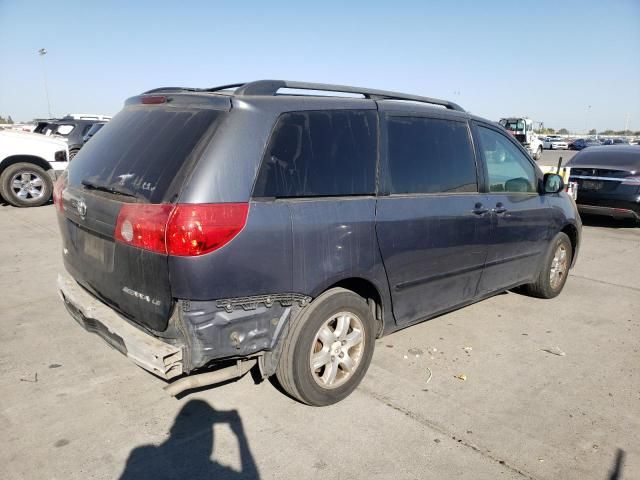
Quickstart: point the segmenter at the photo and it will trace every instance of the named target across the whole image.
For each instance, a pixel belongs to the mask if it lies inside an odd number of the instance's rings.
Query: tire
[[[535,160],[537,161],[541,158],[543,153],[543,149],[542,146],[539,146],[534,157]]]
[[[363,298],[348,290],[341,288],[332,288],[318,297],[293,320],[287,333],[283,340],[283,348],[276,371],[276,376],[283,389],[295,399],[312,406],[326,406],[337,402],[347,397],[358,385],[364,376],[370,364],[374,349],[375,335],[375,322],[371,310]],[[312,359],[317,360],[319,367],[312,369]],[[350,364],[351,371],[347,368]]]
[[[69,161],[70,161],[76,156],[80,149],[81,148],[74,148],[69,150]]]
[[[555,297],[560,294],[566,282],[573,255],[573,249],[569,237],[564,233],[560,232],[554,238],[550,245],[549,249],[544,258],[544,262],[538,276],[537,280],[533,283],[523,286],[522,291],[528,295],[539,298],[550,299]],[[561,255],[564,250],[564,257]]]
[[[30,163],[16,163],[6,168],[0,177],[0,195],[4,198],[7,203],[17,207],[34,207],[43,205],[48,202],[51,197],[53,189],[53,181],[47,172],[37,165]]]

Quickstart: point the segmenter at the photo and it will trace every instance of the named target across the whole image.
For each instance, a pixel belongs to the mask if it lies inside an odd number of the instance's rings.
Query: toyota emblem
[[[81,199],[77,201],[76,206],[77,211],[81,218],[84,219],[87,211],[87,207],[85,201]]]

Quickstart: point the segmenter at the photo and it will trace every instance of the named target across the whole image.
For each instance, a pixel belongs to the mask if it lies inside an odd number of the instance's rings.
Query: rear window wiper
[[[117,195],[128,196],[126,197],[138,198],[131,190],[118,189],[110,186],[98,184],[85,179],[80,183],[88,189],[106,192]]]

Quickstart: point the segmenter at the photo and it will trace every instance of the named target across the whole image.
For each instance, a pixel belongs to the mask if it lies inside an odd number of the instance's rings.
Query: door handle
[[[482,203],[477,202],[479,203],[476,203],[472,212],[473,213],[477,215],[482,215],[488,212],[490,210],[482,205]]]
[[[502,203],[497,203],[495,208],[491,210],[495,213],[498,214],[506,213],[507,209]]]

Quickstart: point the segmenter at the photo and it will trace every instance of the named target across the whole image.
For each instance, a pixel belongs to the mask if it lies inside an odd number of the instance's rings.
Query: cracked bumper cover
[[[166,380],[176,377],[183,373],[183,351],[182,347],[162,341],[134,326],[112,309],[89,294],[70,277],[65,274],[59,274],[57,281],[59,292],[68,311],[75,320],[88,331],[98,335],[114,348],[124,354],[139,366]]]
[[[110,307],[86,291],[69,275],[65,273],[58,276],[58,289],[67,309],[73,318],[89,332],[95,333],[114,348],[124,354],[141,367],[166,380],[186,374],[220,360],[251,358],[262,352],[278,352],[278,344],[291,319],[312,300],[308,296],[292,293],[251,296],[208,301],[194,301],[178,300],[174,314],[170,318],[167,330],[157,335],[137,327]]]

